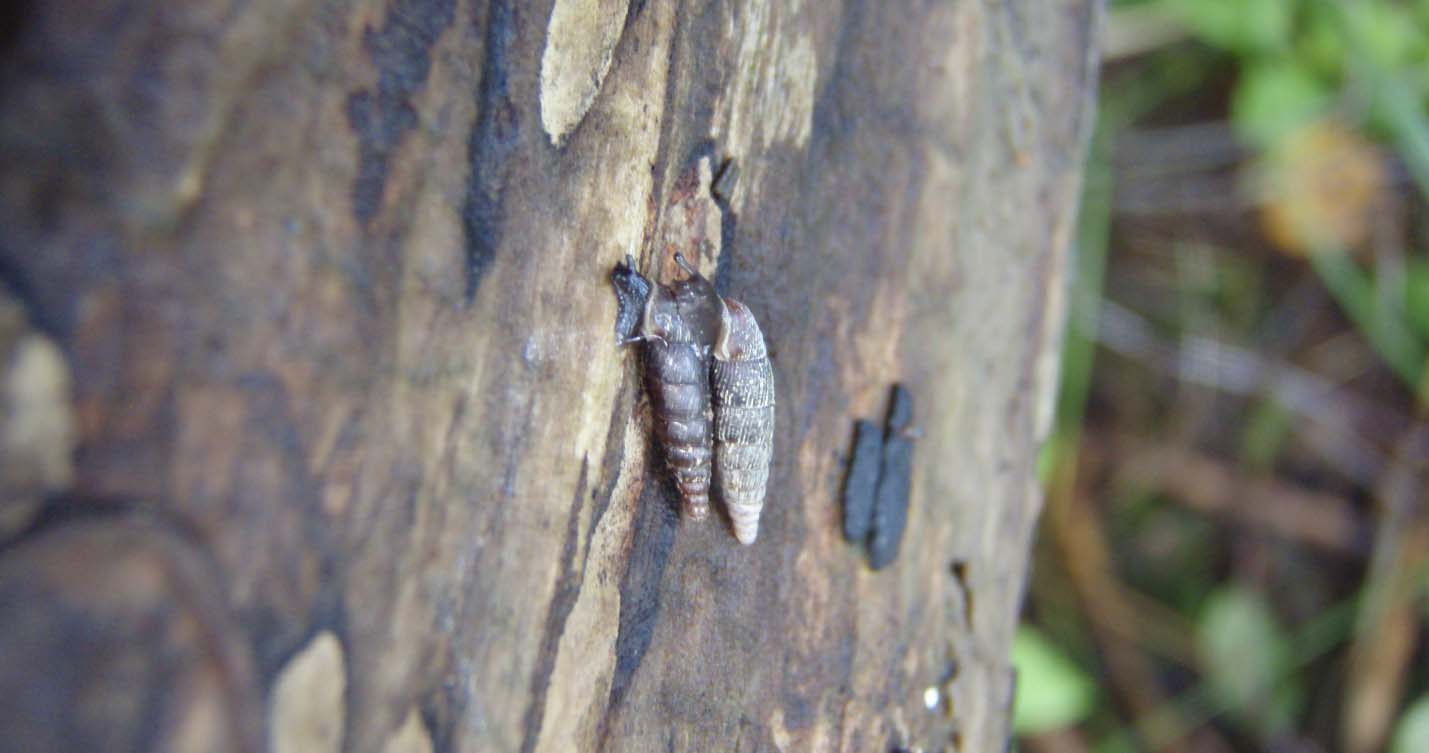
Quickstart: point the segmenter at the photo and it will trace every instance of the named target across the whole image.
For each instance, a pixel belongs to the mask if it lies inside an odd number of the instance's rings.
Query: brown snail
[[[687,516],[697,521],[707,516],[712,466],[737,539],[744,544],[754,543],[771,464],[774,421],[774,379],[763,335],[749,308],[737,301],[719,298],[710,283],[676,253],[675,261],[689,276],[670,285],[653,285],[636,271],[629,256],[610,273],[619,304],[615,333],[619,343],[644,342],[646,383],[654,411],[656,431]]]
[[[617,336],[626,341],[644,341],[647,390],[653,405],[656,432],[680,494],[685,514],[695,521],[707,517],[713,447],[713,416],[710,400],[708,356],[720,324],[721,307],[712,285],[677,254],[674,260],[691,276],[667,286],[653,286],[630,267],[629,260],[616,268],[611,277],[622,309],[617,318]],[[649,292],[635,333],[621,333],[619,328],[630,325],[629,306],[640,298],[642,283]]]
[[[737,539],[746,546],[756,540],[772,457],[775,410],[774,378],[762,332],[750,309],[736,300],[723,298],[721,327],[712,354],[712,396],[715,425],[715,475],[721,497],[725,504]]]

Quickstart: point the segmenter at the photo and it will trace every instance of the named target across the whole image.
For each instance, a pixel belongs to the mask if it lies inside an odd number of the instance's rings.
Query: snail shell
[[[736,300],[724,299],[719,334],[713,349],[712,390],[715,425],[715,469],[720,493],[729,513],[736,537],[743,544],[752,544],[756,539],[771,464],[775,415],[774,378],[763,335],[752,313],[746,306]]]
[[[711,407],[708,355],[719,325],[719,299],[710,283],[687,265],[678,254],[676,259],[692,276],[669,286],[658,286],[649,297],[641,329],[645,347],[647,389],[652,401],[656,433],[664,450],[667,465],[676,483],[685,513],[692,521],[707,517],[713,453],[713,419]]]

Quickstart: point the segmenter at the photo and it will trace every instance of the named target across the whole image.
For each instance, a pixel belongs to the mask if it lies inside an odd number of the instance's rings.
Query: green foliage
[[[1175,609],[1191,611],[1204,602],[1218,575],[1215,570],[1218,533],[1214,522],[1166,499],[1159,489],[1130,490],[1118,496],[1114,514],[1107,521],[1108,534],[1114,540],[1128,543],[1119,552],[1121,574],[1126,583],[1139,592],[1155,594],[1161,602]]]
[[[1294,57],[1303,63],[1309,71],[1326,81],[1339,81],[1346,68],[1347,52],[1336,16],[1319,3],[1310,3],[1303,13],[1300,30],[1293,43]]]
[[[1094,753],[1138,753],[1138,750],[1132,738],[1128,735],[1112,735],[1098,741],[1093,748]]]
[[[1261,145],[1275,144],[1325,111],[1331,103],[1331,95],[1326,85],[1304,66],[1293,60],[1275,59],[1248,63],[1232,95],[1232,121],[1238,134],[1249,143]]]
[[[1311,261],[1320,279],[1349,318],[1354,322],[1387,365],[1410,387],[1417,390],[1421,387],[1425,360],[1425,348],[1423,342],[1416,338],[1404,316],[1395,308],[1383,305],[1371,277],[1343,252],[1331,250],[1312,254]]]
[[[1294,427],[1293,415],[1274,399],[1266,399],[1258,402],[1249,415],[1241,435],[1241,457],[1247,466],[1267,470],[1272,466]]]
[[[1194,30],[1199,37],[1208,43],[1241,54],[1259,54],[1276,52],[1285,48],[1290,40],[1292,4],[1283,0],[1167,0],[1168,9]]]
[[[1039,471],[1054,493],[1072,493],[1095,362],[1103,358],[1095,343],[1113,231],[1113,180],[1126,177],[1110,167],[1118,132],[1132,125],[1181,119],[1188,103],[1195,119],[1208,117],[1201,92],[1219,95],[1230,72],[1230,126],[1256,159],[1284,152],[1288,136],[1305,126],[1332,126],[1355,136],[1373,157],[1389,153],[1425,195],[1429,187],[1429,0],[1112,0],[1113,9],[1136,7],[1139,21],[1147,10],[1176,19],[1196,43],[1174,44],[1108,69],[1089,161],[1074,259],[1076,266],[1056,432],[1045,448]],[[1225,523],[1176,507],[1155,487],[1113,489],[1114,497],[1097,496],[1119,580],[1155,615],[1142,641],[1170,695],[1160,707],[1129,717],[1097,694],[1097,678],[1088,674],[1091,641],[1066,640],[1072,610],[1050,595],[1036,615],[1043,631],[1023,627],[1015,640],[1014,661],[1020,676],[1013,723],[1018,734],[1033,734],[1080,723],[1097,753],[1163,749],[1213,719],[1265,744],[1301,723],[1307,690],[1324,672],[1325,659],[1349,645],[1357,612],[1357,595],[1309,610],[1278,601],[1295,618],[1292,631],[1280,623],[1262,591],[1225,584]],[[1404,254],[1407,273],[1401,277],[1342,247],[1363,242],[1345,233],[1343,242],[1307,243],[1300,249],[1337,305],[1392,372],[1429,404],[1429,258],[1420,248]],[[1264,323],[1274,301],[1262,296],[1266,280],[1300,259],[1268,267],[1263,256],[1247,255],[1243,271],[1235,254],[1219,253],[1213,259],[1216,277],[1194,277],[1190,304],[1175,311],[1184,329],[1221,328],[1257,339],[1276,338],[1284,322]],[[1274,473],[1301,422],[1264,395],[1247,415],[1237,415],[1238,445],[1214,447],[1254,474]],[[1413,702],[1398,723],[1391,752],[1429,751],[1429,694]],[[1187,312],[1205,315],[1187,325]]]
[[[1405,279],[1405,307],[1410,325],[1422,340],[1429,342],[1429,259],[1415,258],[1408,262]]]
[[[1232,120],[1238,134],[1256,146],[1269,146],[1293,127],[1333,107],[1357,105],[1352,88],[1387,77],[1399,82],[1392,92],[1381,92],[1369,110],[1371,126],[1393,133],[1404,128],[1394,122],[1402,114],[1384,109],[1390,105],[1404,106],[1406,97],[1417,105],[1411,109],[1422,114],[1429,85],[1425,72],[1429,59],[1429,3],[1367,0],[1344,4],[1333,0],[1160,0],[1163,11],[1183,22],[1197,40],[1232,57],[1240,71],[1233,96]]]
[[[1391,749],[1392,753],[1421,753],[1429,749],[1429,693],[1420,697],[1407,707],[1397,724]]]
[[[1209,598],[1196,627],[1196,637],[1208,685],[1214,699],[1263,734],[1272,734],[1290,727],[1300,704],[1301,692],[1283,676],[1290,661],[1290,641],[1260,593],[1244,587],[1222,587]]]
[[[1425,47],[1423,30],[1418,27],[1410,11],[1401,5],[1382,1],[1376,2],[1363,2],[1346,5],[1348,23],[1352,24],[1363,46],[1359,53],[1368,56],[1372,63],[1383,68],[1396,68],[1412,62],[1417,58],[1422,59]]]
[[[1014,637],[1012,659],[1017,672],[1018,684],[1013,717],[1014,732],[1021,735],[1035,734],[1069,726],[1085,719],[1094,707],[1096,700],[1096,686],[1088,675],[1034,628],[1022,626]]]

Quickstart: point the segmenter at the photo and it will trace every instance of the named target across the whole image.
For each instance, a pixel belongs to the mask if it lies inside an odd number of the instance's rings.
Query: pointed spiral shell
[[[655,429],[664,451],[666,464],[675,480],[686,516],[694,521],[707,517],[712,455],[712,419],[709,404],[709,378],[704,359],[694,344],[651,340],[646,343],[646,366],[647,388],[652,401]]]
[[[714,359],[711,382],[715,423],[715,478],[732,523],[736,537],[742,544],[752,544],[756,539],[772,458],[775,411],[774,378],[763,335],[753,315],[746,306],[735,300],[723,299],[719,332],[713,351]]]
[[[668,286],[656,286],[648,298],[640,331],[645,343],[646,381],[654,412],[656,434],[664,451],[665,460],[679,491],[685,515],[693,521],[707,517],[713,453],[713,419],[711,406],[708,355],[719,326],[719,300],[711,283],[690,268],[691,277]],[[684,266],[684,259],[677,255],[677,260]]]

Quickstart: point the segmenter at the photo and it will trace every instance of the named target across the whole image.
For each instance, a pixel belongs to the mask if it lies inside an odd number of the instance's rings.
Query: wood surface
[[[1007,659],[1039,503],[1033,460],[1050,421],[1069,246],[1096,74],[1096,0],[658,2],[651,0],[46,0],[11,4],[0,40],[0,274],[6,293],[0,360],[4,410],[0,537],[0,750],[345,751],[1001,751],[1013,683]],[[665,227],[680,221],[676,177],[703,158],[721,178],[701,266],[723,292],[751,306],[769,339],[779,401],[770,491],[757,544],[740,547],[718,518],[681,524],[652,436],[635,353],[615,347],[609,269],[628,252],[646,275],[668,280]],[[876,574],[842,537],[838,499],[855,418],[879,418],[894,381],[913,391],[918,438],[909,524],[898,561]]]

